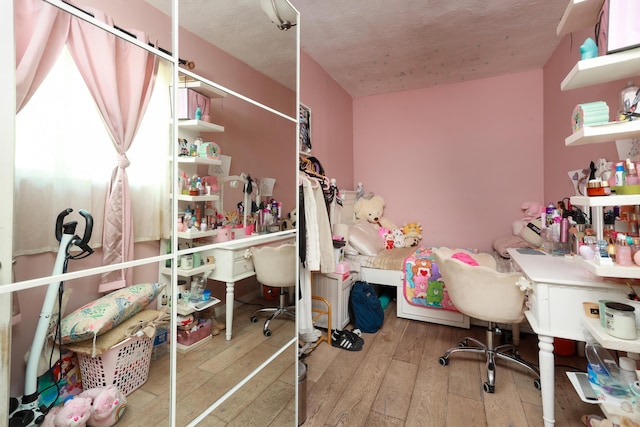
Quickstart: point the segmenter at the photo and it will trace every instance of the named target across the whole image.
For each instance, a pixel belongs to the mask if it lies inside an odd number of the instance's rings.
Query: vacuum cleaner
[[[56,299],[62,295],[63,282],[54,282],[49,284],[45,297],[26,367],[24,395],[18,398],[10,397],[10,414],[8,427],[17,427],[37,426],[43,423],[46,414],[50,408],[38,406],[39,400],[39,394],[37,386],[37,377],[38,361],[44,346]],[[94,251],[87,245],[91,237],[93,225],[93,218],[87,211],[83,210],[78,211],[85,221],[85,229],[82,239],[75,234],[77,221],[64,222],[65,217],[74,211],[68,208],[58,214],[56,222],[55,235],[60,244],[53,270],[52,275],[58,275],[67,272],[68,259],[80,259],[91,255]],[[76,246],[82,251],[74,255],[70,254],[72,246]]]

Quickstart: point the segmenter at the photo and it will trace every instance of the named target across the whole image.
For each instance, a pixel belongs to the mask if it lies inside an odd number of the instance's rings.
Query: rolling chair
[[[286,299],[287,295],[286,288],[295,287],[297,283],[296,269],[297,259],[297,250],[295,244],[285,244],[278,246],[273,246],[253,247],[250,249],[256,275],[258,282],[264,285],[280,288],[279,297],[279,303],[278,307],[268,308],[263,308],[256,310],[252,313],[250,318],[253,323],[258,322],[257,313],[272,313],[270,317],[264,322],[263,333],[266,337],[271,336],[270,323],[273,319],[282,314],[288,315],[295,320],[295,307],[291,306],[287,306]]]
[[[480,265],[474,266],[452,257],[454,250],[446,248],[434,249],[435,258],[450,298],[457,309],[465,315],[489,322],[486,331],[486,344],[466,336],[458,346],[450,349],[439,359],[439,363],[444,366],[448,365],[450,356],[459,352],[481,353],[486,355],[487,380],[483,385],[484,392],[491,393],[495,391],[495,367],[496,358],[519,365],[535,377],[534,384],[537,389],[541,388],[539,370],[532,364],[522,359],[516,347],[510,344],[494,346],[494,337],[502,333],[496,323],[518,324],[524,320],[524,306],[525,294],[515,282],[521,277],[521,273],[502,273],[497,271],[495,259],[489,254],[475,254],[470,256]]]

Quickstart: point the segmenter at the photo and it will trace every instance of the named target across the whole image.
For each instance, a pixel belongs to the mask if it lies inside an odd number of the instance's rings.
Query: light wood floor
[[[287,319],[276,319],[271,323],[272,337],[265,337],[262,333],[263,320],[252,324],[249,319],[250,313],[258,307],[245,305],[234,310],[233,340],[227,342],[223,332],[202,346],[186,354],[178,354],[177,367],[177,426],[185,426],[295,336],[295,321]],[[297,381],[296,371],[298,350],[296,345],[292,345],[207,417],[197,426],[274,426],[295,426],[295,389]],[[163,427],[169,425],[169,367],[170,359],[168,355],[151,362],[149,380],[127,397],[128,405],[118,427],[151,426]],[[275,302],[267,301],[264,305],[275,306]]]
[[[322,426],[397,426],[458,427],[481,426],[537,427],[543,425],[540,390],[535,389],[532,378],[519,368],[511,369],[499,360],[496,375],[496,390],[494,394],[485,393],[482,388],[487,371],[480,355],[453,355],[447,366],[441,366],[437,360],[447,349],[455,346],[465,336],[472,336],[484,343],[485,329],[477,326],[468,330],[397,318],[394,302],[385,310],[385,321],[382,329],[374,334],[364,334],[365,343],[363,351],[351,352],[322,343],[304,360],[308,365],[308,386],[307,419],[303,427]],[[577,357],[556,357],[556,393],[555,418],[557,427],[583,426],[579,418],[583,414],[602,414],[597,406],[581,402],[564,373],[572,368],[561,366],[568,365],[582,371],[586,370],[586,359]],[[522,333],[520,348],[522,357],[537,364],[537,337]]]
[[[385,324],[376,334],[364,334],[365,344],[363,351],[351,352],[320,343],[304,360],[308,367],[306,386],[307,401],[305,426],[398,426],[457,427],[480,426],[538,427],[543,425],[540,393],[533,385],[532,377],[517,368],[508,368],[498,361],[495,394],[487,394],[482,389],[486,367],[479,356],[457,354],[445,368],[438,363],[438,357],[468,334],[484,342],[484,328],[475,326],[468,330],[397,318],[393,301],[385,311]],[[178,398],[177,426],[185,426],[286,342],[294,333],[294,322],[282,319],[272,322],[273,335],[267,338],[262,335],[262,322],[252,324],[248,315],[257,307],[246,305],[235,310],[234,338],[227,342],[221,334],[205,345],[187,354],[178,354]],[[295,426],[296,349],[292,348],[279,357],[201,422],[198,426]],[[128,407],[118,426],[169,426],[169,356],[152,362],[149,379],[143,386],[128,396]],[[560,427],[582,426],[581,414],[601,414],[596,406],[581,402],[566,378],[565,370],[585,370],[586,359],[577,357],[556,357],[556,425]],[[520,350],[525,359],[537,362],[537,338],[523,333]]]

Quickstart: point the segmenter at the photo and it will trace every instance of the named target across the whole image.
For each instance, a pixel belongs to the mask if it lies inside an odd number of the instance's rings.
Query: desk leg
[[[226,340],[231,340],[232,334],[233,315],[234,299],[234,288],[235,282],[226,282]]]
[[[541,335],[538,335],[539,343],[539,363],[541,387],[543,413],[544,427],[551,427],[555,425],[554,410],[554,372],[553,337]]]

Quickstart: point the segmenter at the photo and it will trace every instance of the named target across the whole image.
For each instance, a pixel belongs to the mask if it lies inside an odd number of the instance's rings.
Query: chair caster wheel
[[[541,390],[541,383],[539,379],[535,379],[537,380],[534,380],[534,385],[537,390]]]
[[[495,391],[495,386],[488,384],[490,383],[484,382],[483,384],[483,388],[485,392],[490,393],[494,393]]]
[[[263,334],[267,337],[271,336],[272,333],[271,330],[267,329],[263,331]]]
[[[448,364],[448,358],[442,357],[440,357],[439,360],[440,365],[445,366],[449,365]]]
[[[252,323],[256,323],[258,322],[258,318],[255,316],[251,316],[250,320],[251,320]]]

